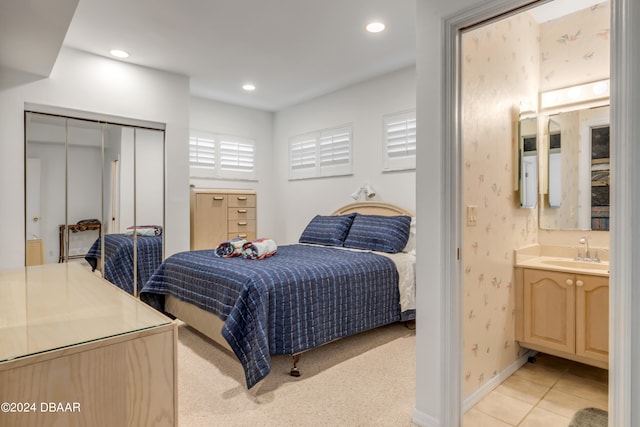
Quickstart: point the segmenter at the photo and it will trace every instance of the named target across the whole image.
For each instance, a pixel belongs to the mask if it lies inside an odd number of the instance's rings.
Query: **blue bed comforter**
[[[293,354],[315,347],[333,340],[401,320],[398,285],[398,274],[394,263],[386,257],[371,253],[347,251],[333,248],[301,245],[280,246],[274,256],[259,261],[240,258],[220,258],[214,256],[213,249],[178,253],[166,259],[147,282],[141,292],[141,299],[162,310],[164,295],[169,294],[215,314],[225,322],[221,332],[244,367],[247,388],[251,388],[270,372],[272,355]]]
[[[105,239],[105,259],[103,277],[107,280],[129,293],[133,293],[134,272],[133,265],[133,237],[125,234],[106,234]],[[137,236],[137,286],[139,290],[162,262],[162,236],[147,237]],[[98,238],[84,257],[94,270],[98,266],[101,255],[101,238]]]

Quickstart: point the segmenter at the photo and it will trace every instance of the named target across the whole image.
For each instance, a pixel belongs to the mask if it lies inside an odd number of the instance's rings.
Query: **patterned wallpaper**
[[[556,20],[541,24],[540,29],[541,62],[540,67],[540,92],[608,78],[610,74],[610,2],[604,2]]]
[[[539,25],[526,14],[522,14],[472,31],[463,36],[463,67],[462,94],[464,98],[463,125],[463,204],[477,206],[477,225],[465,227],[463,238],[463,395],[467,396],[518,358],[520,349],[515,340],[514,322],[515,318],[513,279],[514,249],[537,242],[537,209],[517,209],[518,193],[514,191],[514,154],[517,149],[517,134],[514,130],[514,123],[521,100],[536,106],[539,76]]]
[[[477,206],[477,225],[464,227],[463,239],[463,396],[468,396],[515,361],[523,351],[516,342],[514,330],[515,311],[513,287],[514,250],[538,242],[538,209],[519,209],[514,184],[516,172],[513,167],[517,144],[514,122],[521,100],[537,106],[538,92],[609,77],[609,4],[603,3],[542,25],[535,22],[529,14],[525,13],[464,33],[462,45],[463,71],[462,85],[463,107],[463,204]],[[564,232],[546,232],[560,235]]]

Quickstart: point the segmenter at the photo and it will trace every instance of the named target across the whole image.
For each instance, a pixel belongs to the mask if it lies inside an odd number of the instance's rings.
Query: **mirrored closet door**
[[[27,111],[25,115],[25,195],[26,265],[69,262],[81,262],[101,273],[103,277],[135,296],[143,283],[163,259],[164,219],[164,130],[98,120],[94,120]]]

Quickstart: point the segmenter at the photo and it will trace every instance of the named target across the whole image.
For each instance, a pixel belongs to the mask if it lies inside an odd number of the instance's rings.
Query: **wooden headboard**
[[[344,206],[335,211],[332,215],[342,215],[356,212],[361,214],[372,215],[382,215],[386,216],[405,215],[413,217],[413,213],[404,209],[389,203],[381,202],[356,202]]]

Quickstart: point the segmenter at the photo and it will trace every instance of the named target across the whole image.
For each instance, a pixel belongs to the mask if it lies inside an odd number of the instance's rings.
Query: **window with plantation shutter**
[[[291,170],[297,172],[315,170],[316,166],[316,138],[314,133],[293,138],[290,143],[290,166]]]
[[[341,127],[316,131],[290,138],[290,157],[289,161],[290,169],[290,179],[299,179],[343,175],[352,174],[352,136],[351,125],[346,125]]]
[[[195,178],[254,179],[255,179],[255,141],[245,138],[192,130],[190,138],[190,177]]]
[[[215,168],[215,141],[210,138],[201,138],[192,136],[190,139],[190,164],[194,166],[208,167]]]
[[[222,137],[220,141],[220,171],[228,171],[252,173],[254,169],[254,147],[253,143],[240,141],[236,138],[226,137]]]
[[[384,158],[383,170],[387,171],[415,169],[416,149],[416,111],[415,109],[407,111],[383,116],[383,133],[384,137],[383,150],[383,160]]]

